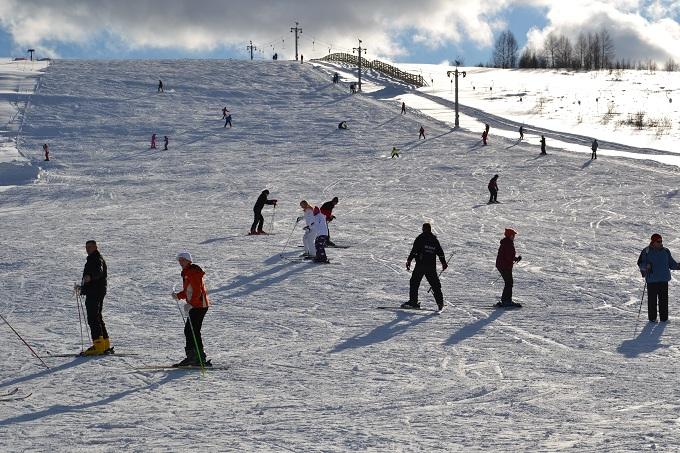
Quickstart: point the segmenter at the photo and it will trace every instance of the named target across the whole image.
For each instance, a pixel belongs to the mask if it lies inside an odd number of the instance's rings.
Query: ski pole
[[[34,356],[48,369],[50,369],[50,367],[37,355],[33,349],[9,323],[0,313],[0,319],[2,319],[8,326],[17,336],[29,349]]]
[[[84,350],[84,342],[83,335],[82,320],[81,311],[80,296],[78,286],[77,284],[74,284],[74,293],[76,302],[76,306],[78,313],[80,330],[81,350],[81,354]]]
[[[447,261],[446,260],[447,268],[449,262],[452,258],[454,254],[452,251],[451,255]],[[438,275],[438,277],[440,277],[444,271],[446,269],[442,269]],[[427,292],[428,293],[430,293],[432,289],[431,285]]]
[[[274,221],[276,209],[276,203],[273,208],[271,223],[271,227],[270,229],[271,233],[274,233]]]
[[[645,283],[644,285],[641,299],[640,303],[639,310],[636,322],[634,334],[635,335],[637,331],[637,327],[639,322],[639,318],[641,313],[642,301],[643,303],[644,296],[646,289],[646,287],[647,283],[645,279]]]
[[[280,254],[281,257],[283,257],[283,253],[287,247],[289,241],[299,221],[299,219],[296,219],[296,221],[286,242],[285,243],[283,248]]]

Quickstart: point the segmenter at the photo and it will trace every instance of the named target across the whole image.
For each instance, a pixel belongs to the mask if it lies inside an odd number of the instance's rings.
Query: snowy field
[[[582,153],[548,147],[548,156],[539,156],[538,145],[500,136],[493,123],[489,147],[480,147],[480,128],[452,130],[448,122],[411,110],[402,117],[396,97],[447,107],[446,100],[368,74],[366,94],[349,96],[347,83],[330,84],[331,66],[287,62],[159,61],[56,61],[47,67],[25,114],[19,150],[44,172],[35,183],[12,186],[1,194],[0,312],[49,363],[46,371],[4,324],[0,328],[0,394],[17,388],[27,399],[0,402],[0,448],[4,451],[646,451],[680,450],[678,367],[678,282],[670,282],[670,323],[648,325],[644,306],[639,324],[636,320],[643,284],[634,262],[653,231],[663,234],[665,245],[680,259],[677,166],[601,154],[595,162]],[[148,371],[142,365],[172,363],[183,357],[182,321],[170,293],[180,282],[176,251],[187,248],[205,271],[212,304],[202,329],[208,357],[227,370]],[[140,355],[83,359],[47,355],[80,351],[79,322],[71,288],[81,275],[87,239],[96,239],[110,269],[104,314],[115,350]],[[400,304],[408,298],[407,254],[424,221],[431,222],[452,265],[441,277],[448,308],[442,313],[377,311],[376,306]],[[285,260],[301,253],[298,203],[303,197],[315,205],[339,197],[331,230],[332,240],[352,247],[327,250],[332,266]],[[517,229],[516,249],[524,258],[515,268],[515,297],[525,308],[506,312],[490,308],[503,289],[493,263],[505,227]],[[256,197],[266,187],[279,202],[276,212],[265,208],[266,227],[274,236],[246,237]],[[466,121],[485,122],[504,113],[470,104]],[[580,147],[591,137],[568,126],[560,139]],[[499,173],[499,205],[487,205],[487,181]],[[611,148],[644,154],[653,142],[635,150],[627,139],[610,136]],[[152,132],[170,137],[169,151],[147,149]],[[222,128],[221,109],[226,105],[233,115],[233,128]],[[423,307],[435,307],[424,281],[420,293]],[[49,142],[52,160],[44,166],[40,146]],[[388,159],[392,145],[401,148],[400,159]],[[157,79],[162,78],[167,92],[156,94]],[[416,140],[422,123],[428,139]],[[526,127],[557,128],[537,121]],[[348,121],[349,130],[337,130],[340,120]]]

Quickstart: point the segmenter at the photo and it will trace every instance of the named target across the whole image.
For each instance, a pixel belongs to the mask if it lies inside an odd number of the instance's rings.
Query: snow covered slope
[[[86,239],[96,239],[109,267],[109,289],[103,313],[116,350],[141,355],[89,359],[48,357],[45,371],[7,327],[0,325],[0,393],[19,387],[26,400],[0,402],[0,443],[3,450],[31,450],[386,451],[549,451],[574,448],[578,451],[677,450],[680,446],[677,370],[677,282],[671,282],[671,321],[660,325],[635,322],[643,286],[634,262],[653,232],[661,232],[668,247],[680,258],[680,241],[674,235],[678,221],[678,169],[653,162],[602,158],[592,162],[583,155],[553,150],[539,158],[537,147],[493,135],[488,147],[480,147],[478,132],[454,131],[440,121],[412,111],[402,117],[395,102],[380,102],[403,88],[386,82],[370,94],[349,96],[346,85],[332,86],[327,69],[286,62],[158,61],[57,61],[46,70],[25,121],[22,140],[28,150],[50,142],[53,159],[38,183],[10,188],[1,195],[0,311],[40,354],[80,351],[79,323],[71,288],[83,269]],[[137,370],[144,364],[170,364],[183,356],[182,321],[170,293],[180,282],[175,253],[186,247],[206,272],[212,305],[203,327],[206,352],[215,364],[229,368],[207,372]],[[446,252],[455,254],[441,281],[449,307],[441,315],[375,310],[378,305],[397,305],[407,299],[409,274],[403,264],[423,221],[430,221]],[[299,202],[303,198],[316,205],[339,196],[331,231],[333,239],[352,248],[327,250],[333,266],[284,260],[300,253]],[[504,227],[519,230],[515,246],[524,259],[515,269],[515,298],[526,307],[508,313],[490,308],[502,291],[493,263]],[[275,213],[267,206],[264,216],[272,236],[246,237],[256,197],[266,187],[279,202]],[[487,181],[499,173],[499,205],[487,205]],[[147,149],[152,132],[171,138],[169,151]],[[226,105],[233,115],[233,128],[223,128],[220,109]],[[435,307],[423,281],[420,294],[424,307]],[[400,159],[388,159],[392,145],[402,150]],[[426,128],[427,140],[417,140],[419,124]],[[337,130],[340,120],[348,121],[349,130]],[[167,92],[155,93],[159,77]]]

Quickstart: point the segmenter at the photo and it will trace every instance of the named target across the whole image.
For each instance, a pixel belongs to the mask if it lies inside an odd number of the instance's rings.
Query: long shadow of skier
[[[444,344],[451,346],[458,344],[464,340],[472,337],[480,332],[488,325],[497,319],[504,313],[504,309],[495,309],[488,317],[482,318],[469,324],[464,326],[456,332],[452,334]]]
[[[661,337],[667,323],[654,323],[648,322],[636,338],[623,341],[616,351],[628,358],[634,358],[641,354],[654,352],[656,350],[662,348],[667,348],[671,345],[663,345],[661,342]]]
[[[583,169],[591,165],[592,161],[592,159],[587,160],[584,164],[583,164],[581,168]]]
[[[249,276],[241,275],[236,277],[233,282],[227,285],[211,290],[210,295],[242,288],[230,294],[229,297],[242,297],[287,279],[293,275],[299,273],[312,269],[315,265],[308,263],[300,263],[292,261],[286,261],[282,263],[268,268],[263,271]],[[285,272],[280,273],[278,272],[285,270]]]
[[[149,390],[153,390],[167,383],[184,375],[184,373],[173,372],[168,374],[164,378],[157,382],[150,383],[150,384],[116,393],[100,400],[74,405],[69,405],[57,404],[40,411],[11,417],[0,421],[0,426],[4,426],[33,421],[55,415],[62,415],[66,413],[78,413],[84,411],[89,414],[88,409],[95,407],[107,405],[135,393]]]
[[[426,314],[419,312],[397,311],[395,319],[385,324],[377,327],[370,332],[365,334],[359,334],[352,337],[335,346],[330,352],[335,353],[341,352],[345,350],[359,348],[387,341],[394,337],[403,333],[410,328],[430,320],[437,315],[433,312]]]
[[[49,369],[44,369],[35,373],[17,378],[4,382],[0,383],[0,388],[8,387],[37,378],[52,374],[67,369],[83,364],[88,360],[84,358],[76,357],[71,361],[63,364],[56,367],[52,367]]]

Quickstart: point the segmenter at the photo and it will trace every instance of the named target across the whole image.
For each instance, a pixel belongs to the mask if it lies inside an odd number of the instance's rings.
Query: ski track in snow
[[[330,84],[331,65],[301,65],[290,62],[182,61],[56,61],[47,69],[24,117],[22,149],[36,150],[49,141],[54,161],[44,165],[38,181],[2,191],[3,258],[0,262],[0,311],[40,354],[80,350],[80,332],[71,290],[85,263],[84,241],[96,238],[110,269],[104,316],[116,350],[143,354],[135,357],[47,358],[51,370],[43,370],[9,329],[0,327],[1,354],[0,392],[19,388],[33,397],[0,405],[0,444],[4,450],[179,450],[188,448],[215,451],[555,451],[623,451],[680,448],[677,371],[680,350],[674,343],[678,284],[670,282],[671,318],[669,325],[646,324],[646,307],[635,325],[643,285],[634,262],[650,234],[659,230],[673,253],[680,254],[673,227],[677,224],[677,167],[615,158],[592,161],[580,154],[556,151],[537,159],[537,146],[498,137],[481,149],[477,132],[453,130],[442,121],[412,111],[404,117],[386,94],[404,93],[405,87],[369,73],[367,81],[387,88],[349,97],[346,84]],[[171,364],[183,355],[182,323],[169,291],[181,284],[174,253],[186,247],[204,269],[212,303],[202,330],[209,359],[228,370],[167,372],[134,370],[142,364]],[[409,273],[403,265],[423,221],[430,221],[452,263],[441,279],[448,308],[440,315],[374,309],[381,305],[398,305],[408,298]],[[330,228],[333,240],[352,247],[326,250],[334,267],[285,260],[300,255],[301,225],[293,229],[300,199],[319,205],[337,195],[340,199]],[[516,248],[524,259],[515,267],[515,298],[525,305],[517,311],[492,310],[503,287],[493,264],[504,227],[517,228]],[[253,202],[265,187],[280,201],[276,210],[265,208],[265,228],[276,235],[248,237]],[[486,205],[488,179],[499,173],[499,205]],[[169,151],[148,150],[151,132],[171,137]],[[419,293],[424,307],[435,307],[424,279]],[[227,105],[235,127],[224,129],[220,109]],[[426,126],[428,139],[416,141],[419,124]],[[401,158],[388,159],[392,145],[401,149]],[[154,92],[159,77],[169,91]],[[348,120],[349,130],[337,130],[339,121]]]

